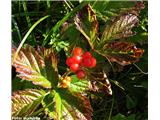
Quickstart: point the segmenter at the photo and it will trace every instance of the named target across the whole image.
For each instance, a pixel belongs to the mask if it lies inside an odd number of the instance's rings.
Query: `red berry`
[[[76,63],[72,63],[70,66],[70,70],[74,72],[76,72],[78,69],[79,71],[80,65]]]
[[[84,53],[83,52],[82,48],[78,47],[76,47],[75,49],[74,47],[73,54],[76,55],[80,56]]]
[[[72,57],[68,57],[70,58],[67,58],[66,63],[69,67],[74,61]]]
[[[82,56],[82,58],[91,58],[92,56],[90,52],[85,52]]]
[[[84,58],[82,62],[82,66],[86,67],[90,67],[92,63],[91,62],[91,58]]]
[[[91,63],[90,68],[92,68],[96,66],[96,60],[93,56],[91,59]]]
[[[73,59],[73,63],[77,63],[80,64],[82,60],[82,57],[77,55],[75,55],[71,58]]]
[[[83,70],[79,70],[76,74],[78,79],[83,79],[85,76],[86,75],[84,71]]]
[[[85,57],[87,58],[83,58],[82,62],[82,66],[90,68],[92,68],[96,66],[96,59],[93,57]]]

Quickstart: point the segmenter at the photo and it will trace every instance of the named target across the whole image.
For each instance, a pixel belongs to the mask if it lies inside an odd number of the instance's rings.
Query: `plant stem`
[[[142,73],[146,75],[149,74],[141,70],[141,68],[134,63],[132,64]]]
[[[115,100],[114,96],[114,92],[113,94],[112,103],[109,115],[108,120],[111,120],[112,113],[114,104],[114,98]]]

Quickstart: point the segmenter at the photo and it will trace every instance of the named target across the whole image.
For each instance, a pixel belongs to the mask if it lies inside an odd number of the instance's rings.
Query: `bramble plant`
[[[13,81],[12,108],[12,120],[16,117],[24,117],[37,116],[45,120],[51,119],[58,120],[100,120],[104,119],[113,120],[142,120],[143,115],[136,111],[140,103],[138,102],[140,98],[136,98],[133,96],[138,94],[131,93],[136,91],[134,85],[137,85],[135,81],[138,75],[133,76],[128,66],[135,66],[141,73],[139,74],[146,75],[135,63],[140,61],[146,53],[146,48],[141,47],[137,41],[136,32],[141,27],[143,33],[147,33],[145,23],[143,17],[141,19],[141,12],[144,8],[144,3],[140,1],[136,2],[126,2],[129,7],[123,6],[116,8],[113,2],[105,1],[84,1],[80,2],[76,1],[54,1],[56,5],[51,1],[46,1],[47,8],[43,15],[41,13],[40,9],[45,10],[44,6],[41,6],[41,2],[36,2],[30,5],[36,4],[37,8],[33,13],[32,10],[27,4],[31,2],[23,1],[18,2],[12,2],[13,5],[13,13],[18,10],[14,8],[15,7],[19,6],[19,10],[23,9],[24,13],[15,14],[12,16],[15,27],[12,32],[16,31],[19,37],[20,41],[13,37],[13,44],[15,45],[12,49],[12,65],[16,70],[17,74]],[[20,24],[23,25],[22,19],[26,19],[27,27],[30,28],[28,32],[21,26],[18,27],[16,21]],[[51,18],[52,12],[59,4],[60,8],[53,14],[57,14],[55,19]],[[126,104],[126,106],[121,114],[118,110],[124,108],[115,108],[119,106]],[[20,29],[25,36],[21,41]],[[37,21],[38,14],[44,16]],[[109,101],[106,109],[106,104],[102,105],[104,101]],[[119,99],[125,99],[125,103],[121,103]],[[36,10],[37,11],[36,16],[31,16]],[[35,20],[33,25],[31,24],[31,20]],[[114,6],[115,8],[109,8],[109,6]],[[127,77],[131,77],[129,82]],[[59,19],[57,16],[63,17]],[[44,24],[40,25],[42,21]],[[141,21],[143,18],[143,24]]]

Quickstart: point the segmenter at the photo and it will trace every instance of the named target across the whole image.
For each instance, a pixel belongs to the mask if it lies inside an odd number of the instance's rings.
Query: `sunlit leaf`
[[[143,54],[144,50],[141,49],[136,47],[133,43],[125,42],[110,42],[112,43],[108,43],[105,45],[104,46],[99,52],[100,52],[100,54],[104,56],[112,62],[115,62],[123,66],[131,64],[138,61],[139,59]]]
[[[83,94],[75,94],[75,93],[73,94],[66,90],[60,89],[61,90],[57,90],[55,94],[54,100],[55,104],[56,117],[55,119],[68,120],[91,120],[92,112],[93,111],[91,107],[90,103],[87,97],[82,95]]]
[[[86,79],[82,80],[80,80],[75,76],[77,75],[73,75],[72,78],[71,84],[70,84],[68,89],[73,92],[76,92],[81,93],[85,91],[89,90],[89,81],[85,80]]]
[[[77,28],[84,36],[88,41],[88,43],[90,44],[90,48],[91,46],[93,49],[93,47],[97,42],[97,38],[96,38],[99,26],[98,23],[96,16],[96,15],[93,10],[91,6],[89,5],[85,6],[76,16],[75,19],[75,23],[77,27]]]
[[[114,20],[110,25],[107,25],[103,33],[101,38],[101,42],[103,43],[113,40],[122,38],[127,37],[134,35],[134,33],[130,30],[137,25],[138,21],[139,21],[137,16],[133,14],[123,14],[125,15],[121,15]]]
[[[92,7],[98,11],[103,12],[104,12],[104,10],[108,7],[109,1],[110,0],[106,0],[104,1],[94,1],[92,5]]]
[[[28,45],[26,47],[21,49],[18,55],[14,61],[13,65],[16,69],[16,72],[18,72],[18,76],[23,79],[25,80],[32,81],[33,83],[33,84],[41,86],[45,88],[51,88],[51,86],[56,86],[58,80],[57,67],[57,59],[55,54],[52,49],[48,49],[40,48],[40,47],[36,50],[32,47]],[[14,47],[12,50],[12,55],[14,56],[16,52],[16,50]]]
[[[40,90],[34,89],[25,89],[27,90],[13,92],[12,99],[12,116],[15,116],[13,117],[18,116],[24,116],[22,117],[27,116],[32,115],[32,114],[36,109],[39,105],[44,97],[45,93],[45,92]]]
[[[42,102],[42,105],[44,109],[45,113],[49,118],[50,119],[56,118],[55,117],[54,104],[54,93],[53,92],[51,93],[50,91],[50,94],[46,95]]]
[[[93,91],[101,92],[102,91],[109,95],[112,95],[112,91],[110,82],[105,72],[103,71],[94,71],[96,72],[91,72],[89,76],[88,76],[91,82],[90,89]]]

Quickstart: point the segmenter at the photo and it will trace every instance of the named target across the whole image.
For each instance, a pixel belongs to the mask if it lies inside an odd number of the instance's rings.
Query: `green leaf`
[[[35,89],[38,87],[33,84],[31,83],[33,82],[29,82],[25,80],[20,79],[22,78],[16,77],[13,79],[12,80],[12,92],[19,90],[30,89]]]
[[[58,83],[57,63],[57,59],[55,54],[52,49],[48,49],[40,48],[40,47],[36,50],[32,47],[28,45],[26,47],[21,49],[18,55],[13,63],[13,65],[16,69],[16,72],[18,72],[18,76],[23,79],[25,80],[32,81],[33,83],[33,84],[41,86],[45,88],[51,88],[51,86],[56,86]],[[12,50],[12,55],[14,56],[16,52],[16,50],[14,47]]]
[[[128,120],[135,120],[136,115],[134,114],[132,114],[128,116],[127,119]]]
[[[57,93],[55,93],[54,102],[55,100],[55,109],[56,115],[56,119],[60,120],[62,117],[62,101],[60,95]]]
[[[50,94],[46,95],[42,102],[43,108],[45,112],[45,114],[49,116],[49,119],[51,119],[55,118],[56,111],[55,113],[54,109],[53,105],[54,107],[54,96],[55,96],[54,92],[50,92]]]
[[[58,89],[55,94],[54,101],[55,102],[54,106],[56,113],[56,117],[53,119],[66,120],[91,120],[92,112],[93,111],[91,107],[90,103],[87,97],[82,95],[83,94],[75,94],[74,92],[74,94],[70,92],[65,89]]]
[[[41,90],[33,89],[25,89],[27,90],[13,92],[12,99],[12,116],[17,117],[15,116],[20,116],[18,117],[22,116],[25,117],[23,116],[28,116],[32,115],[32,114],[37,108],[41,102],[45,95],[45,92]]]
[[[118,42],[114,41],[116,42],[111,42],[104,45],[103,48],[100,49],[102,50],[96,51],[100,54],[104,56],[109,60],[112,62],[115,62],[123,66],[131,64],[137,62],[139,59],[143,54],[144,50],[141,49],[136,47],[133,43],[125,42],[120,42],[116,41]]]
[[[129,95],[126,95],[126,105],[128,109],[134,108],[137,104],[137,103],[136,99],[132,99]]]
[[[80,80],[75,76],[77,75],[72,75],[71,78],[72,76],[72,80],[70,84],[68,89],[72,92],[76,92],[81,93],[85,91],[89,90],[89,81],[85,80]]]
[[[110,120],[135,120],[135,116],[137,116],[135,114],[131,114],[131,115],[127,117],[122,114],[118,113],[116,116],[112,117],[112,119]]]
[[[74,20],[78,30],[82,33],[90,45],[91,48],[95,47],[93,46],[96,45],[98,41],[97,40],[97,36],[98,28],[99,28],[97,19],[95,14],[91,6],[89,5],[88,5],[84,7],[76,16]]]
[[[109,0],[106,0],[102,1],[94,1],[94,3],[92,5],[93,9],[95,9],[100,12],[102,12],[106,9],[108,4],[109,4]]]
[[[115,116],[111,118],[113,119],[111,120],[127,120],[125,116],[119,113]]]

